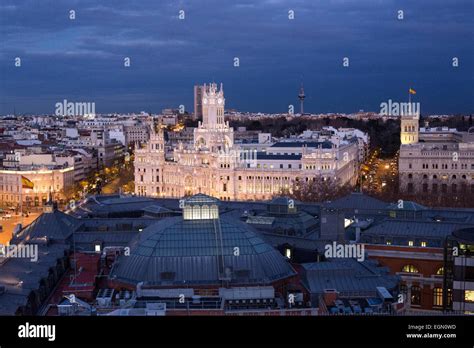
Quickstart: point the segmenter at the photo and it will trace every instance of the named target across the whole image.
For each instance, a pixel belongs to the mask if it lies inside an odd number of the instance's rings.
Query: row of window
[[[427,241],[421,241],[419,246],[423,247],[427,247]],[[413,240],[409,240],[407,244],[409,246],[415,246],[415,244]],[[386,240],[386,245],[392,245],[392,241],[390,240]]]
[[[403,266],[401,271],[405,273],[419,273],[419,271],[417,267],[411,264],[408,264]],[[436,275],[443,275],[444,273],[444,267],[441,267],[437,270]]]
[[[464,174],[460,177],[464,180],[465,180],[469,177],[465,174]],[[456,180],[457,178],[457,174],[456,176],[455,174],[451,176],[451,179]],[[409,175],[408,173],[408,178],[411,179],[413,178],[413,174],[411,172]],[[447,178],[448,180],[448,175],[442,175],[442,177],[441,178],[446,180]],[[438,179],[438,174],[437,176],[436,174],[431,177],[435,180]],[[428,175],[426,174],[424,174],[423,177],[424,180],[428,179]],[[474,175],[472,175],[471,178],[472,179],[474,180]]]
[[[261,164],[257,164],[257,168],[262,168],[266,169],[268,168],[273,169],[274,167],[274,165],[273,164],[267,165],[269,164],[263,164],[263,167]],[[292,164],[287,164],[287,169],[291,169],[293,168]],[[282,169],[284,169],[284,164],[279,164],[279,168]],[[302,167],[302,165],[300,163],[298,166],[298,169],[301,169]],[[250,168],[251,164],[249,162],[247,165],[247,168]]]
[[[468,169],[468,164],[466,163],[461,163],[460,165],[460,169]],[[451,169],[458,169],[458,164],[456,163],[451,163]],[[448,164],[444,163],[441,164],[441,169],[448,169]],[[438,163],[433,163],[432,165],[432,169],[439,169]],[[429,164],[425,163],[423,164],[422,165],[422,169],[429,169]],[[410,170],[413,167],[411,163],[410,162],[408,166]],[[474,163],[472,164],[471,165],[471,169],[474,169]]]
[[[415,132],[417,127],[416,126],[416,129],[414,125],[405,125],[404,128],[404,132]]]
[[[451,184],[451,188],[450,192],[453,193],[463,192],[467,192],[468,188],[469,187],[465,184],[461,184],[461,188],[462,189],[458,190],[458,186],[456,183],[452,183],[454,184]],[[435,183],[431,185],[431,192],[433,193],[437,193],[438,191],[438,184]],[[441,187],[441,192],[444,193],[448,193],[448,185],[446,184],[442,184]],[[407,191],[410,192],[414,192],[414,187],[413,183],[408,183],[407,186]],[[426,192],[425,193],[429,192],[429,186],[426,182],[422,186],[422,192]],[[470,184],[470,189],[471,193],[474,193],[474,184]]]
[[[419,286],[415,285],[410,287],[410,301],[411,305],[416,306],[420,306],[422,299],[422,290]],[[433,300],[433,307],[443,307],[443,289],[439,287],[435,287],[432,292]],[[407,285],[402,284],[400,287],[400,293],[406,295],[408,291]],[[450,289],[448,291],[448,306],[450,306],[452,302],[452,293]]]
[[[331,169],[331,165],[329,164],[324,164],[320,166],[312,165],[307,165],[306,164],[305,169],[316,170],[329,170]]]

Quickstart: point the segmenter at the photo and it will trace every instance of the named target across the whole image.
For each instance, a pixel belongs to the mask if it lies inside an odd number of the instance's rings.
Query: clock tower
[[[221,128],[225,127],[224,116],[224,108],[225,102],[222,82],[220,86],[220,90],[217,89],[217,84],[213,83],[208,86],[204,85],[204,90],[202,98],[203,119],[202,126],[210,129]]]
[[[219,90],[216,83],[212,83],[209,85],[204,84],[202,95],[202,111],[203,117],[202,121],[194,131],[194,143],[196,148],[204,150],[217,151],[222,151],[233,147],[234,139],[233,130],[225,120],[224,117],[224,112],[225,100],[222,82]]]

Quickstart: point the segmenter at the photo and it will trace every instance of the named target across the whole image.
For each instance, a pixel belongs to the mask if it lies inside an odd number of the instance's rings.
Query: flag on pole
[[[415,95],[416,93],[416,91],[414,89],[410,88],[409,89],[409,94],[411,94]]]
[[[34,183],[24,176],[22,174],[21,179],[22,188],[33,189],[34,187]]]

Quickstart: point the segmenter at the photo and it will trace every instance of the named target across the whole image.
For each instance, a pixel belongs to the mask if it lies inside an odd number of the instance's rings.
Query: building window
[[[406,265],[402,268],[402,272],[407,273],[419,273],[418,269],[414,266],[410,264],[408,265]]]
[[[440,307],[442,306],[443,302],[443,289],[438,287],[433,289],[433,306]]]
[[[411,289],[411,304],[417,306],[421,305],[421,288],[418,286],[412,286]]]
[[[399,292],[402,294],[406,294],[407,292],[407,286],[404,284],[400,284],[399,288]]]
[[[426,241],[422,241],[421,244],[422,247],[426,247],[427,246],[427,242]]]
[[[408,246],[413,246],[414,244],[414,242],[410,240],[409,242],[408,240]]]
[[[465,302],[469,302],[473,303],[474,301],[474,290],[465,290],[465,294],[464,298]]]

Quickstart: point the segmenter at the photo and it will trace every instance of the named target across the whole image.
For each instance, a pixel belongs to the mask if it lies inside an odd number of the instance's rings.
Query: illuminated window
[[[442,267],[438,269],[436,273],[438,275],[444,275],[444,267]]]
[[[465,294],[464,298],[465,302],[474,302],[474,290],[465,290]]]
[[[392,244],[391,240],[387,240],[386,243],[386,245],[391,245]]]
[[[438,307],[442,306],[443,302],[442,296],[443,298],[443,292],[442,288],[434,288],[433,291],[433,306],[438,306]]]
[[[414,242],[412,241],[408,241],[408,246],[413,246],[414,244]]]
[[[406,265],[402,268],[402,272],[409,273],[419,273],[419,271],[415,266],[411,265]]]
[[[101,245],[100,244],[96,244],[95,247],[95,252],[100,253],[101,251]]]
[[[422,247],[426,247],[427,243],[426,241],[422,241],[421,244]]]
[[[290,248],[286,248],[285,251],[285,256],[290,259],[291,259],[291,250]]]

